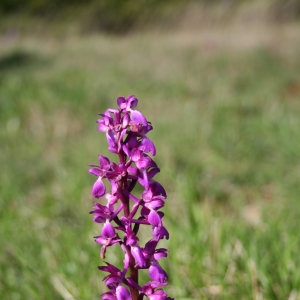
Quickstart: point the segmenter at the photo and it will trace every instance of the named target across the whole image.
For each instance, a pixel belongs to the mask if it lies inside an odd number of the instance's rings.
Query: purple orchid
[[[106,262],[106,266],[97,267],[102,271],[109,274],[103,279],[109,291],[101,295],[101,300],[141,300],[145,297],[151,300],[172,300],[161,287],[166,286],[168,276],[159,263],[159,259],[167,257],[168,250],[164,248],[157,248],[160,239],[169,239],[169,233],[163,225],[163,212],[159,210],[164,206],[167,195],[162,185],[153,179],[160,170],[149,154],[153,156],[157,153],[154,143],[145,135],[154,128],[141,112],[137,110],[138,100],[134,95],[127,97],[118,97],[117,102],[119,109],[107,109],[103,114],[99,114],[101,118],[97,120],[99,132],[105,132],[109,151],[117,155],[118,159],[117,163],[111,161],[106,156],[98,155],[99,165],[90,165],[89,173],[97,177],[92,189],[92,195],[98,199],[102,197],[107,200],[105,205],[95,202],[93,209],[90,213],[94,215],[92,220],[97,223],[103,224],[101,235],[95,237],[95,242],[101,245],[101,258],[104,259],[107,248],[119,244],[124,254],[124,265],[122,270]],[[150,226],[152,235],[148,242],[143,246],[139,244],[138,234],[140,226]],[[151,281],[143,285],[138,282],[138,275],[139,269],[147,269]],[[132,192],[136,184],[140,184],[144,190],[138,198]],[[111,188],[106,193],[105,179]]]

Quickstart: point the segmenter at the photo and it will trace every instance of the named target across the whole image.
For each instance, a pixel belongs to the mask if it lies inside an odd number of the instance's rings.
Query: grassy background
[[[101,264],[98,245],[93,242],[93,236],[98,235],[101,227],[93,223],[89,214],[93,199],[90,191],[95,178],[87,173],[87,163],[97,163],[97,153],[108,155],[105,138],[97,129],[95,122],[97,115],[109,107],[115,107],[117,96],[134,94],[140,99],[139,108],[153,124],[154,128],[150,135],[157,148],[155,160],[161,169],[158,179],[166,188],[168,197],[164,211],[171,237],[165,244],[171,251],[170,256],[162,262],[170,277],[168,293],[177,299],[300,299],[299,251],[300,135],[300,54],[299,24],[291,23],[280,25],[256,23],[236,24],[191,30],[187,21],[182,31],[138,33],[116,37],[98,34],[85,36],[75,35],[50,37],[21,35],[13,29],[0,37],[0,242],[0,294],[3,299],[99,299],[99,294],[105,291],[97,265]],[[110,249],[107,261],[119,264],[120,259],[115,247]]]

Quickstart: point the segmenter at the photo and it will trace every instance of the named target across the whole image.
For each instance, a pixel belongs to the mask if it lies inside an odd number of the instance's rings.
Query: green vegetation
[[[300,4],[299,0],[275,0],[271,1],[265,0],[187,0],[183,1],[177,0],[66,0],[1,0],[0,5],[0,32],[6,31],[10,26],[14,28],[22,28],[23,31],[32,33],[42,31],[39,27],[53,27],[53,23],[60,27],[59,31],[62,32],[61,27],[70,27],[84,34],[92,32],[102,32],[118,34],[122,34],[143,29],[156,28],[172,28],[185,19],[185,14],[190,11],[191,6],[193,11],[197,8],[204,11],[197,15],[196,20],[204,22],[209,14],[212,22],[226,22],[231,21],[238,11],[246,5],[248,7],[260,7],[258,14],[274,21],[284,21],[299,20],[300,14]],[[244,17],[251,18],[252,12]],[[36,22],[42,23],[36,27]]]
[[[114,37],[92,36],[83,38],[73,37],[66,40],[37,39],[25,37],[10,46],[4,39],[0,51],[0,242],[0,292],[2,299],[73,299],[99,299],[99,294],[103,292],[102,275],[96,268],[100,265],[99,246],[93,242],[93,237],[99,233],[99,228],[88,213],[92,207],[91,188],[95,178],[87,173],[87,163],[97,163],[97,153],[106,153],[106,143],[96,126],[97,114],[114,105],[117,97],[134,93],[139,99],[139,108],[152,122],[154,129],[150,136],[157,148],[156,160],[161,168],[158,179],[166,188],[168,195],[165,211],[171,237],[167,244],[171,250],[170,258],[163,263],[170,277],[169,294],[178,299],[300,299],[299,221],[300,209],[300,72],[299,41],[293,40],[288,45],[280,44],[273,48],[260,46],[245,50],[218,46],[201,40],[196,36],[185,36],[184,43],[176,34],[167,33],[156,35],[149,33],[118,38]],[[112,247],[107,260],[117,262],[119,258]]]
[[[176,0],[142,0],[138,1],[132,0],[29,0],[25,1],[19,0],[2,0],[0,4],[0,16],[6,18],[13,18],[14,22],[14,26],[24,26],[24,20],[26,24],[30,18],[41,20],[47,25],[55,22],[59,22],[65,25],[71,22],[80,28],[83,32],[98,31],[102,31],[119,34],[131,31],[145,25],[167,23],[174,23],[178,16],[182,12],[182,8],[186,6],[189,1],[183,2]],[[31,29],[36,30],[33,26]]]

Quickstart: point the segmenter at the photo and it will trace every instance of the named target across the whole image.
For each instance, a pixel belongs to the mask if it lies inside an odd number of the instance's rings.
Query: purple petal
[[[139,172],[137,168],[132,166],[129,166],[127,170],[129,174],[131,174],[135,176],[137,176]]]
[[[106,133],[106,137],[108,144],[110,148],[115,148],[115,136],[113,132],[111,131],[107,131]]]
[[[120,269],[119,269],[113,265],[109,263],[105,262],[108,265],[106,266],[98,266],[98,269],[102,271],[111,273],[112,274],[116,274],[121,273]]]
[[[159,248],[161,249],[157,249],[153,256],[156,259],[154,260],[159,260],[159,259],[167,257],[169,250],[168,250],[164,248]]]
[[[144,152],[151,152],[151,153],[154,157],[156,153],[156,149],[155,146],[151,140],[145,137],[145,138],[142,139],[141,146],[138,148]]]
[[[110,112],[108,108],[104,113],[105,114],[98,114],[100,115],[104,117],[105,117],[105,116],[110,118]]]
[[[149,182],[147,176],[145,180],[143,177],[138,177],[138,181],[142,186],[146,188],[147,187],[149,186]]]
[[[93,221],[99,223],[104,223],[106,220],[106,218],[101,215],[97,215],[97,214],[93,217]]]
[[[126,102],[125,97],[119,97],[117,100],[117,102],[118,106],[122,109],[126,108]]]
[[[150,212],[150,211],[147,207],[143,206],[141,210],[141,215],[146,218],[147,218]]]
[[[106,282],[106,285],[109,287],[113,287],[122,282],[122,279],[118,276],[110,276]]]
[[[155,281],[151,281],[149,282],[143,286],[145,287],[149,286],[147,287],[154,289],[161,286],[165,286],[168,284],[166,283],[162,283]]]
[[[130,262],[130,259],[128,253],[126,253],[123,261],[124,265],[123,275],[124,273],[125,275],[127,270],[128,270]]]
[[[123,144],[122,147],[123,150],[126,155],[130,157],[131,155],[130,156],[130,151],[127,146],[128,145]]]
[[[157,168],[157,164],[155,163],[153,159],[152,159],[148,156],[145,154],[145,156],[147,156],[151,161],[150,167],[153,168]],[[158,169],[160,172],[159,168]]]
[[[156,167],[152,168],[148,173],[149,180],[150,179],[152,179],[156,174],[160,172],[160,169]]]
[[[148,216],[148,220],[151,225],[155,227],[159,226],[160,224],[161,226],[161,220],[159,215],[156,211],[152,210],[151,211]]]
[[[110,194],[106,194],[105,198],[108,200],[107,204],[110,211],[114,211],[114,204],[116,204],[119,198],[115,195]]]
[[[146,260],[140,247],[138,246],[132,246],[131,248],[131,252],[133,256],[137,262],[139,266],[139,267],[144,268],[142,267],[146,267]]]
[[[162,239],[166,238],[168,241],[169,237],[169,233],[165,227],[163,226],[157,226],[159,227],[154,227],[152,231],[153,236],[155,236],[157,238]]]
[[[108,216],[109,217],[111,213],[111,212],[107,207],[100,204],[96,202],[94,202],[94,206],[93,208],[94,210],[90,212],[90,214],[93,213],[103,213],[103,214]]]
[[[132,246],[136,244],[139,239],[137,237],[132,229],[128,226],[127,225],[126,232],[127,237],[126,244],[127,245],[132,245]],[[125,221],[125,217],[124,219],[121,219]],[[128,218],[126,221],[129,221]],[[138,247],[140,246],[135,246]]]
[[[117,154],[118,152],[116,148],[114,147],[109,147],[108,150],[112,153],[113,153]]]
[[[124,116],[122,120],[122,128],[127,128],[128,125],[130,121],[129,115],[128,114],[124,115]]]
[[[111,185],[112,190],[111,193],[114,194],[117,192],[118,188],[118,184],[113,180],[109,180],[109,181]]]
[[[97,123],[99,123],[98,128],[98,130],[102,132],[106,132],[108,128],[108,126],[103,122],[105,121],[101,120]]]
[[[107,157],[100,155],[98,155],[98,158],[100,166],[102,170],[106,170],[106,171],[110,169],[110,161]]]
[[[164,201],[159,199],[155,200],[153,200],[149,203],[146,203],[146,207],[150,209],[159,209],[164,206]]]
[[[140,150],[136,149],[132,149],[131,154],[131,159],[135,162],[139,161],[141,158],[141,154],[142,154]]]
[[[132,149],[133,148],[137,148],[139,144],[139,143],[136,136],[131,136],[128,140],[126,144],[127,144],[128,148]]]
[[[136,107],[138,104],[138,100],[134,95],[130,95],[127,99],[127,105],[126,109],[128,110],[136,108]]]
[[[147,191],[149,188],[149,182],[148,175],[146,171],[146,169],[141,169],[143,177],[143,180],[139,180],[139,182]]]
[[[144,248],[144,252],[151,255],[153,254],[158,243],[158,240],[154,239],[153,239],[149,241],[148,241],[145,246]]]
[[[115,237],[116,237],[116,233],[114,228],[107,220],[102,229],[102,236],[106,238],[111,239]]]
[[[102,181],[101,177],[100,176],[94,184],[92,189],[92,193],[95,198],[99,198],[103,196],[105,194],[106,190],[106,188],[103,182]]]
[[[161,289],[158,289],[158,290],[153,293],[153,294],[148,296],[150,300],[167,300],[167,296],[166,292]]]
[[[136,166],[140,169],[144,169],[148,168],[151,164],[151,160],[150,157],[145,156],[143,157],[139,160],[136,162]]]
[[[158,262],[153,262],[151,266],[149,268],[149,275],[152,280],[157,281],[163,283],[167,281],[168,279],[168,277],[166,273],[159,264]]]
[[[129,291],[125,288],[124,287],[119,285],[116,289],[116,292],[117,300],[131,300],[131,295]]]
[[[102,300],[117,300],[116,296],[115,296],[110,292],[109,292],[102,294],[101,297]]]
[[[151,122],[148,122],[147,126],[143,126],[142,131],[143,134],[145,135],[146,134],[153,129],[152,125],[150,124],[149,123]]]
[[[99,177],[100,176],[102,175],[102,171],[97,167],[96,167],[89,169],[88,173],[89,171],[89,173]]]
[[[135,288],[140,291],[142,291],[142,289],[132,278],[128,277],[126,279],[127,283],[128,281],[128,286],[131,286]]]
[[[95,242],[99,244],[104,245],[106,244],[106,238],[105,238],[101,236],[97,236],[96,238],[95,236]]]
[[[110,108],[109,107],[105,113],[108,112],[115,114],[113,115],[119,114],[119,110]]]
[[[152,294],[153,293],[153,289],[151,285],[151,282],[149,282],[142,287],[142,292],[148,296]]]
[[[147,202],[151,200],[153,198],[153,194],[151,190],[151,189],[148,190],[143,192],[142,197],[143,200]]]
[[[161,184],[153,180],[152,179],[151,186],[154,191],[154,194],[157,195],[161,195],[165,197],[166,198],[167,196],[165,190]]]
[[[145,126],[147,125],[147,121],[145,117],[144,118],[143,114],[136,110],[131,110],[131,120],[134,124],[139,125],[141,123]]]

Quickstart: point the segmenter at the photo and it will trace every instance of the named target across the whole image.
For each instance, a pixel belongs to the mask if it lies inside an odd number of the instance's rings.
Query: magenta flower
[[[139,100],[132,95],[127,98],[122,96],[117,99],[118,109],[107,109],[97,121],[99,131],[105,133],[109,151],[117,156],[119,162],[114,162],[102,155],[98,156],[99,165],[90,165],[89,173],[97,177],[92,189],[92,195],[98,199],[103,197],[104,203],[94,202],[94,208],[89,214],[93,214],[93,221],[102,225],[101,235],[95,237],[95,242],[101,245],[101,258],[104,259],[107,248],[116,245],[120,246],[124,254],[124,265],[122,270],[106,262],[106,266],[97,267],[102,271],[109,273],[103,280],[109,290],[101,295],[102,300],[139,300],[145,298],[152,300],[172,300],[162,288],[167,284],[168,276],[157,260],[167,257],[168,250],[164,248],[157,248],[160,240],[169,238],[169,234],[163,223],[164,214],[161,210],[164,206],[167,195],[162,185],[153,179],[160,170],[149,154],[153,156],[157,153],[154,143],[146,136],[153,128],[142,113],[136,109]],[[148,226],[152,235],[144,246],[139,243],[138,233],[141,226]],[[149,276],[152,281],[141,285],[138,281],[138,269],[148,269]],[[139,197],[132,193],[137,183],[144,189]],[[106,193],[106,185],[111,187]]]

